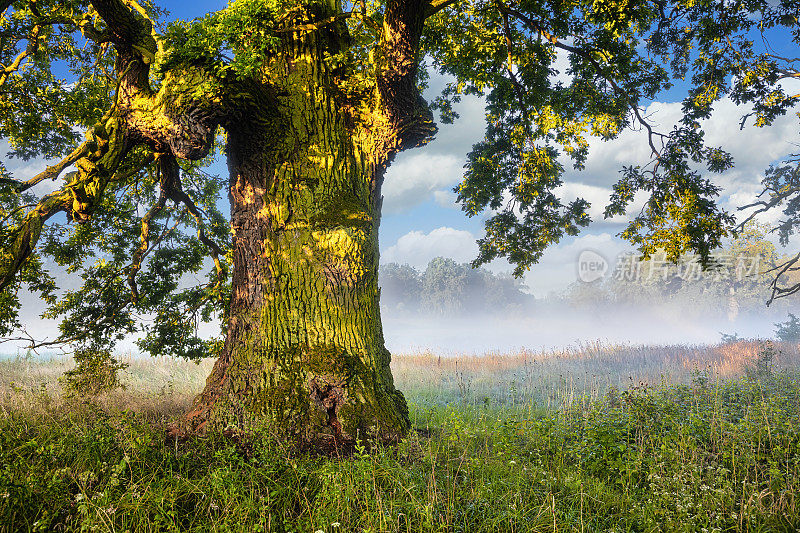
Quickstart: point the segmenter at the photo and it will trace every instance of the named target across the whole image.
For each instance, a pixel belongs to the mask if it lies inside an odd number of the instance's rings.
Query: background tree
[[[782,323],[776,323],[776,337],[781,341],[795,343],[800,341],[800,319],[793,314],[789,312],[787,321]]]
[[[669,305],[687,315],[701,317],[727,316],[732,322],[741,313],[757,316],[765,314],[764,304],[770,297],[770,285],[777,260],[775,245],[768,240],[770,226],[750,221],[722,247],[713,252],[709,269],[702,270],[698,256],[690,254],[680,257],[677,263],[668,262],[665,251],[658,251],[646,260],[636,254],[617,261],[633,261],[633,266],[622,272],[612,272],[610,277],[590,284],[576,282],[564,293],[564,299],[572,305],[579,307],[606,307],[610,305],[651,307],[656,302]],[[780,301],[776,307],[781,310],[791,309],[792,301]]]
[[[465,304],[465,296],[468,289],[470,269],[448,258],[439,257],[433,259],[429,264],[423,276],[421,305],[424,310],[432,314],[440,316],[458,314],[462,311]]]
[[[422,281],[419,271],[406,264],[389,263],[380,267],[381,303],[383,307],[394,312],[418,311],[421,297]]]
[[[449,258],[437,257],[430,261],[422,274],[408,264],[389,263],[380,267],[381,307],[393,313],[419,313],[449,317],[464,314],[475,315],[488,314],[496,316],[525,310],[534,301],[522,281],[506,273],[497,274],[482,268],[474,268],[468,263],[460,264]]]
[[[351,3],[337,0],[237,0],[223,10],[188,23],[159,24],[162,13],[154,4],[125,0],[19,0],[0,3],[0,131],[16,157],[44,156],[58,161],[34,177],[4,175],[0,197],[0,321],[5,335],[18,325],[19,289],[38,291],[48,305],[46,316],[62,318],[60,341],[106,347],[125,334],[142,333],[141,347],[150,353],[198,356],[217,352],[219,359],[187,423],[190,429],[203,430],[210,421],[241,425],[254,418],[304,443],[342,442],[368,432],[383,440],[397,440],[410,426],[404,399],[393,385],[379,318],[376,253],[383,174],[397,152],[429,142],[436,131],[430,109],[438,109],[443,122],[456,118],[451,104],[463,94],[483,94],[487,107],[487,135],[470,153],[458,197],[468,215],[492,209],[476,264],[507,256],[519,274],[537,260],[546,247],[589,223],[586,201],[562,202],[554,191],[561,183],[563,153],[580,169],[587,156],[589,135],[611,140],[626,126],[644,127],[655,157],[650,168],[627,168],[606,213],[621,213],[640,188],[649,191],[651,199],[625,235],[647,252],[663,246],[672,257],[693,249],[705,264],[733,221],[713,200],[720,189],[692,166],[703,162],[709,171],[724,171],[732,162],[721,149],[705,147],[699,125],[742,57],[754,64],[749,31],[761,22],[797,27],[792,3],[618,2],[531,0],[393,0]],[[684,122],[674,131],[659,136],[640,111],[670,80],[661,54],[671,54],[673,71],[696,71]],[[737,93],[756,102],[760,119],[767,120],[793,101],[768,96],[775,77],[758,75]],[[427,57],[433,68],[455,79],[430,106],[419,95]],[[230,173],[227,183],[199,171],[220,138],[224,142]],[[60,293],[44,262],[51,259],[84,279],[81,288]],[[195,323],[222,315],[224,342],[204,342],[195,336]],[[553,65],[558,52],[569,55],[569,82],[555,81]],[[225,187],[231,202],[230,228],[218,209],[216,198]],[[203,271],[206,282],[185,288],[187,278]]]

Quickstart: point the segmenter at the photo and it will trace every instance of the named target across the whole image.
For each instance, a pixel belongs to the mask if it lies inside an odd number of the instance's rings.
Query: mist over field
[[[751,314],[743,315],[732,321],[723,316],[697,317],[688,301],[682,306],[654,303],[651,307],[612,305],[596,308],[583,309],[543,302],[524,312],[498,316],[476,312],[472,315],[456,316],[442,316],[402,313],[383,305],[382,313],[383,329],[387,348],[393,353],[412,353],[428,351],[443,355],[482,354],[489,352],[513,352],[521,349],[536,350],[553,350],[598,341],[611,344],[621,343],[640,344],[713,344],[720,341],[721,333],[736,334],[741,338],[774,338],[775,324],[786,320],[786,313],[765,309],[762,315]],[[30,332],[52,337],[58,332],[55,324],[31,318],[38,323]],[[137,353],[138,349],[130,338],[118,343],[117,351]],[[0,346],[0,353],[14,355],[18,349],[24,350],[25,343],[21,341],[13,347],[10,343]],[[206,325],[201,330],[211,336],[216,330],[216,326]]]
[[[563,268],[577,273],[576,280],[567,286],[543,296],[534,296],[526,284],[507,273],[497,273],[444,258],[434,258],[424,269],[393,263],[382,266],[380,274],[382,316],[387,347],[393,352],[431,351],[436,353],[471,354],[520,350],[550,350],[579,346],[586,343],[659,345],[672,344],[715,344],[724,339],[770,339],[775,337],[776,324],[785,322],[789,313],[796,313],[796,302],[791,298],[777,299],[769,307],[769,274],[763,273],[775,261],[771,250],[757,252],[751,244],[733,243],[728,251],[719,252],[720,265],[702,273],[689,258],[673,265],[657,257],[644,261],[632,256],[622,256],[614,267],[609,263],[602,264],[602,271],[581,273],[574,264],[565,264]],[[599,255],[589,251],[588,258],[606,261]],[[744,272],[747,265],[756,265],[751,274]]]
[[[658,344],[713,344],[721,341],[721,333],[736,334],[741,338],[774,338],[776,322],[785,321],[785,316],[772,311],[761,316],[746,315],[732,321],[724,317],[697,318],[692,315],[689,302],[686,309],[655,304],[651,308],[612,306],[601,309],[573,309],[552,305],[544,305],[528,314],[517,316],[436,317],[399,315],[390,311],[383,314],[384,333],[388,350],[394,353],[426,351],[444,355],[481,354],[488,352],[508,352],[522,349],[539,350],[552,350],[599,341],[603,343]]]
[[[380,272],[382,324],[387,348],[393,353],[413,353],[430,352],[440,355],[476,355],[576,348],[589,343],[644,345],[698,345],[719,343],[724,335],[735,335],[740,339],[775,339],[776,324],[785,322],[789,313],[798,313],[793,298],[778,299],[767,308],[768,284],[765,276],[737,281],[734,273],[686,282],[678,277],[680,265],[672,266],[665,276],[654,280],[645,272],[653,266],[643,262],[644,273],[639,280],[616,280],[608,275],[589,282],[578,281],[544,296],[534,296],[527,285],[506,272],[498,273],[437,256],[423,269],[396,263],[382,264]],[[39,340],[55,338],[58,333],[57,322],[38,318],[42,308],[31,294],[22,309],[21,320],[29,334]],[[134,337],[128,336],[116,345],[116,352],[137,356],[141,354]],[[26,339],[0,344],[0,353],[7,356],[25,352]],[[197,331],[201,337],[209,338],[220,334],[217,323],[200,324]],[[43,348],[37,355],[46,355],[54,352]]]

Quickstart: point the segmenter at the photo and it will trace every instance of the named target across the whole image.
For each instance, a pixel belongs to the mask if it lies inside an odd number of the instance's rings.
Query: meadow
[[[73,365],[69,358],[44,361],[23,357],[0,361],[0,531],[239,531],[314,532],[651,531],[796,531],[800,529],[800,352],[797,345],[742,341],[712,346],[646,346],[587,344],[566,350],[450,356],[429,353],[395,354],[392,365],[395,381],[408,400],[414,429],[405,441],[389,448],[361,442],[350,456],[326,457],[294,453],[264,431],[253,429],[233,439],[215,434],[180,442],[167,440],[164,427],[188,408],[209,372],[213,362],[126,358],[125,388],[84,401],[63,395],[57,378]]]

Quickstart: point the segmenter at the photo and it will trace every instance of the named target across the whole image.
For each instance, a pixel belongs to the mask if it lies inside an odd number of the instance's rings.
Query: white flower
[[[329,525],[334,528],[338,528],[340,527],[340,523],[338,522],[333,522]]]

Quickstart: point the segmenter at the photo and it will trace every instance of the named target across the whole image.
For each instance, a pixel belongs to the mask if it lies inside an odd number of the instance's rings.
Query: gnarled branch
[[[427,0],[391,0],[387,5],[385,13],[383,34],[376,50],[377,76],[376,82],[380,101],[380,108],[386,116],[395,138],[394,152],[424,144],[433,138],[437,130],[430,109],[422,97],[416,84],[419,61],[418,57],[420,40],[426,18]]]

